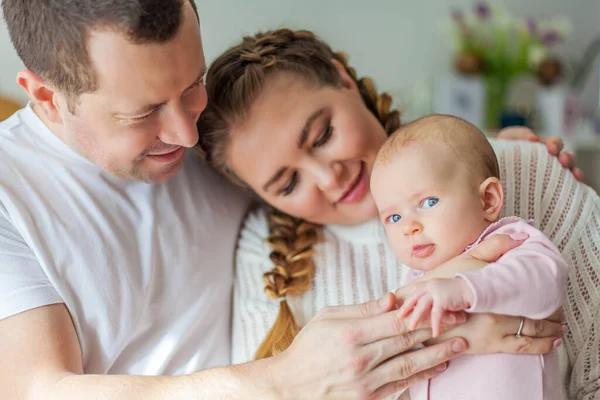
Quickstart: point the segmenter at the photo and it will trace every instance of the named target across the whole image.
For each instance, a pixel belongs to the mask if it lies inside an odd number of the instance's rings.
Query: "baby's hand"
[[[448,312],[459,311],[469,308],[473,301],[473,295],[472,290],[464,279],[458,278],[443,278],[432,279],[420,282],[414,284],[411,295],[407,299],[400,308],[400,313],[401,317],[405,317],[412,312],[412,317],[409,325],[410,329],[415,329],[419,322],[423,319],[430,313],[432,330],[433,337],[437,337],[440,333],[442,317]]]

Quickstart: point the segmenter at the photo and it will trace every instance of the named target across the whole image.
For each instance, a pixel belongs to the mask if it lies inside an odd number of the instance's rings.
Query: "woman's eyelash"
[[[328,142],[331,137],[333,133],[333,128],[330,122],[328,120],[325,130],[315,142],[314,141],[313,148],[315,148],[320,147],[324,145]]]
[[[333,133],[333,128],[329,120],[325,129],[318,139],[314,142],[313,147],[314,148],[320,147],[324,145],[328,142],[331,137]],[[279,192],[281,195],[287,196],[291,194],[294,190],[298,183],[298,173],[294,172],[288,184],[283,187]]]
[[[292,193],[297,184],[298,178],[297,172],[294,172],[288,184],[280,190],[280,194],[286,196]]]

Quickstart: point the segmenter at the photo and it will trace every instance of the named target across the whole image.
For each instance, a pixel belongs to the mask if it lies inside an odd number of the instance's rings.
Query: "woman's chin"
[[[377,217],[378,212],[370,193],[361,200],[350,204],[336,204],[319,207],[316,210],[304,209],[302,213],[295,213],[292,211],[298,211],[298,208],[291,209],[285,208],[279,208],[279,210],[297,218],[301,218],[307,221],[315,224],[324,225],[334,224],[335,225],[354,225],[364,223]],[[277,208],[273,203],[272,205]]]
[[[378,215],[378,211],[371,196],[370,195],[360,202],[355,204],[349,204],[336,207],[336,211],[335,214],[330,222],[321,222],[324,224],[353,225],[364,223],[377,217]]]

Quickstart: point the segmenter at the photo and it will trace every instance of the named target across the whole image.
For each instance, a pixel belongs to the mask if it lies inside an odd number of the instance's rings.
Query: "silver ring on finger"
[[[526,318],[522,317],[520,319],[520,324],[515,336],[517,337],[515,338],[520,338],[522,337],[521,333],[524,326],[525,319]]]

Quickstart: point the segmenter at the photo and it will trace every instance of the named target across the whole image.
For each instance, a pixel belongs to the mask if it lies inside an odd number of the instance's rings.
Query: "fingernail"
[[[557,349],[562,343],[562,339],[558,338],[560,339],[556,339],[553,343],[553,349]]]
[[[464,352],[465,348],[464,344],[460,341],[455,341],[452,345],[452,351],[456,353]]]
[[[524,240],[528,238],[529,238],[529,234],[528,234],[524,232],[518,232],[510,235],[511,239],[516,240]]]
[[[455,324],[456,322],[456,317],[452,314],[447,314],[442,317],[442,323],[449,324]]]
[[[445,363],[443,364],[441,364],[435,367],[435,371],[438,372],[442,372],[446,370],[447,368],[447,364]]]
[[[565,335],[568,330],[567,326],[566,325],[562,325],[562,334]]]

